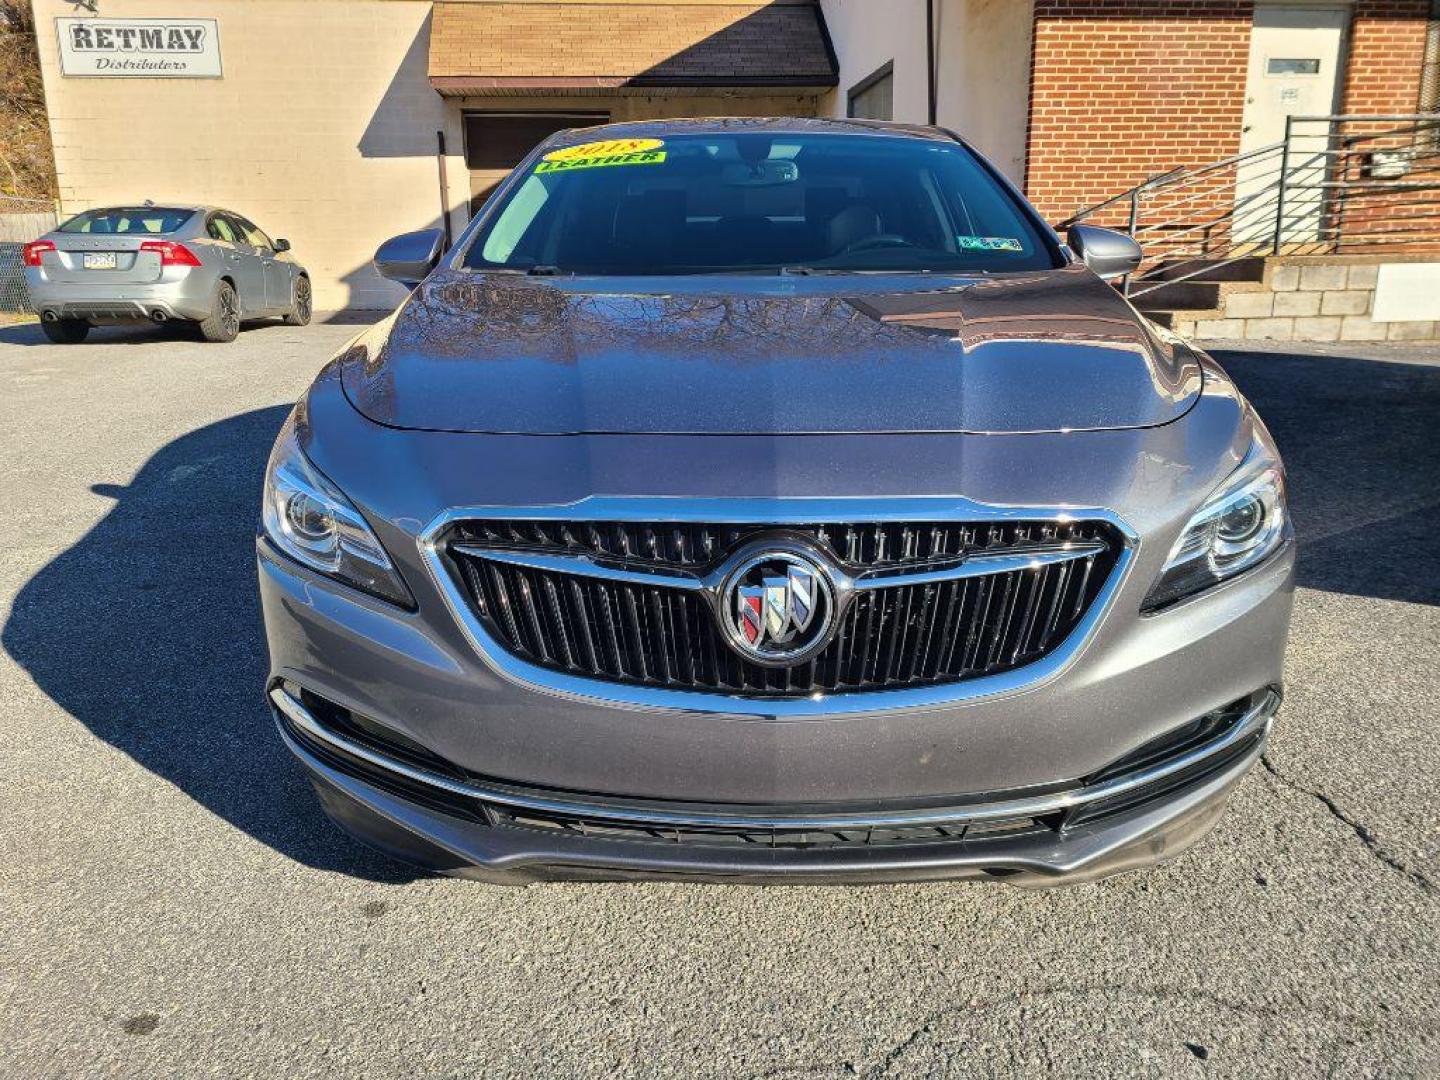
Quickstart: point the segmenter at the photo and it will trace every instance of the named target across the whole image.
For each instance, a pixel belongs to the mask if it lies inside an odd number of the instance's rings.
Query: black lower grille
[[[786,535],[870,536],[858,550],[873,552],[875,541],[913,552],[900,561],[850,563],[828,543],[823,547],[849,572],[894,575],[894,584],[859,591],[840,615],[832,641],[810,660],[792,667],[767,667],[744,658],[729,646],[704,595],[657,582],[627,582],[486,558],[476,540],[500,546],[505,535],[514,537],[506,550],[535,548],[534,534],[511,523],[461,527],[449,550],[468,601],[490,635],[513,655],[536,665],[575,675],[628,684],[757,696],[799,696],[813,693],[892,689],[949,683],[1012,670],[1046,656],[1075,629],[1113,569],[1120,549],[1117,535],[1104,523],[1007,522],[1000,525],[887,525],[883,532],[869,526],[768,527]],[[1062,562],[949,580],[906,583],[905,574],[962,558],[958,538],[970,540],[969,552],[987,555],[1041,551],[1058,545],[1101,542],[1091,554]],[[715,525],[684,527],[732,540],[731,548],[714,547],[705,568],[719,565],[736,545],[754,539],[765,527],[736,527],[733,536]],[[542,535],[558,538],[588,535],[593,526],[544,524]],[[629,569],[658,570],[674,565],[661,559],[631,558],[614,562]],[[945,557],[913,538],[923,533],[949,546]],[[642,527],[629,524],[612,536],[627,537]],[[664,527],[646,526],[653,537]]]
[[[1170,761],[1223,740],[1258,709],[1267,708],[1272,715],[1280,697],[1275,689],[1268,687],[1204,715],[1140,748],[1087,779],[1087,784],[1097,784]],[[1161,779],[1125,793],[1079,806],[1065,815],[1061,828],[1069,829],[1127,811],[1210,778],[1254,750],[1264,737],[1264,730],[1256,730],[1231,745]]]
[[[521,789],[511,782],[503,784],[511,794],[526,793],[536,801],[560,798],[574,807],[561,810],[493,800],[477,787],[472,793],[439,786],[365,759],[347,748],[352,743],[404,765],[417,766],[442,778],[483,785],[501,782],[464,771],[385,726],[290,684],[285,689],[300,698],[316,723],[341,741],[316,736],[278,711],[284,730],[310,753],[332,767],[443,812],[493,826],[547,831],[595,839],[632,840],[682,845],[790,848],[841,847],[990,841],[1064,832],[1141,808],[1210,779],[1254,751],[1265,735],[1262,727],[1234,740],[1235,729],[1258,711],[1272,716],[1280,701],[1277,689],[1267,687],[1195,720],[1073,786],[1078,792],[1199,752],[1196,762],[1110,797],[1083,801],[1070,809],[966,821],[964,797],[955,797],[955,819],[933,824],[861,823],[839,827],[789,827],[775,822],[798,812],[796,808],[771,805],[702,804],[560,793],[552,789]],[[685,815],[688,810],[721,810],[770,820],[749,826],[702,824],[698,816],[681,826],[657,822],[654,811]],[[882,808],[870,803],[865,809],[879,813]],[[647,821],[636,809],[650,811]],[[1053,791],[1073,787],[1058,783]]]
[[[812,829],[705,827],[696,826],[674,827],[590,819],[574,816],[492,808],[491,812],[497,825],[566,833],[590,838],[658,841],[676,844],[700,844],[712,846],[787,848],[848,847],[912,844],[932,844],[962,841],[969,843],[1056,832],[1061,815],[1021,816],[993,822],[922,825],[869,826],[839,829]]]

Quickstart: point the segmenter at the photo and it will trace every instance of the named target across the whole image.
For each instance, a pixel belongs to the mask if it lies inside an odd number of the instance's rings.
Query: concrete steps
[[[1251,281],[1262,281],[1267,259],[1263,256],[1253,256],[1226,262],[1218,261],[1205,265],[1192,260],[1178,260],[1162,264],[1150,275],[1163,280],[1172,280],[1181,276],[1199,282]]]
[[[1329,341],[1433,340],[1440,337],[1440,322],[1412,321],[1377,322],[1370,318],[1380,256],[1308,256],[1252,257],[1206,268],[1197,275],[1131,298],[1134,305],[1152,321],[1186,337],[1262,340]],[[1198,269],[1194,263],[1163,265],[1134,288],[1148,288],[1157,279],[1186,275]]]
[[[1135,306],[1155,322],[1173,328],[1179,320],[1223,319],[1228,297],[1236,293],[1251,292],[1263,289],[1266,270],[1266,259],[1260,256],[1205,265],[1194,260],[1180,260],[1162,264],[1148,275],[1146,282],[1133,284],[1139,289],[1149,290],[1131,298]],[[1168,281],[1184,277],[1174,283],[1156,287],[1157,281]]]
[[[1222,283],[1214,282],[1185,281],[1131,297],[1132,303],[1140,310],[1148,314],[1170,312],[1180,310],[1212,310],[1219,306],[1221,296]],[[1152,289],[1155,284],[1148,282],[1138,288]]]

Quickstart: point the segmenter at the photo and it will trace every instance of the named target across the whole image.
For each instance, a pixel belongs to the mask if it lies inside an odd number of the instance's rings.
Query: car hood
[[[369,419],[393,427],[446,431],[531,434],[768,434],[926,432],[1010,433],[1156,426],[1176,419],[1193,404],[1201,385],[1201,366],[1183,343],[1158,332],[1094,274],[1078,265],[1051,271],[962,279],[883,275],[599,279],[515,277],[444,271],[431,275],[393,315],[357,338],[340,358],[348,399]]]

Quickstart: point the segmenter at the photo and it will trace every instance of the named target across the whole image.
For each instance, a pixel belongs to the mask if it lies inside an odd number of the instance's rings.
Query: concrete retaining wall
[[[1212,311],[1178,311],[1171,324],[1182,336],[1204,338],[1316,341],[1410,341],[1440,340],[1440,260],[1431,256],[1399,258],[1380,256],[1311,257],[1280,257],[1268,259],[1261,282],[1228,282],[1222,285],[1218,308]],[[1380,295],[1380,319],[1375,319],[1377,291]]]

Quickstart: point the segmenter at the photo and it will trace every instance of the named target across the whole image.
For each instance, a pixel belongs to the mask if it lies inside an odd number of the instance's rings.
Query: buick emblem
[[[797,551],[762,551],[743,559],[727,576],[719,603],[721,621],[728,640],[743,657],[772,666],[789,666],[811,658],[828,643],[834,614],[834,595],[829,574],[819,561]]]

